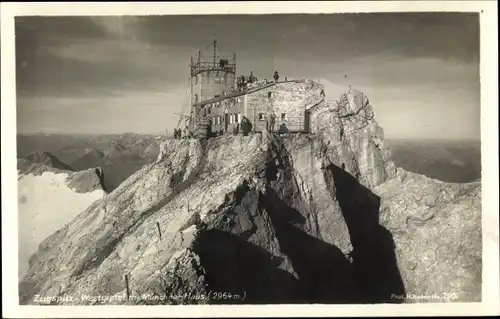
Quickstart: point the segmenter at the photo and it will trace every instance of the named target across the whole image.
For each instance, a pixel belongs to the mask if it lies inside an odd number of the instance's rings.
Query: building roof
[[[302,83],[307,81],[303,79],[298,79],[300,80],[292,80],[275,82],[271,82],[262,86],[255,87],[239,92],[241,91],[231,93],[227,95],[207,100],[198,102],[193,104],[193,106],[200,106],[213,103],[219,102],[227,99],[236,97],[252,93],[268,88],[277,84],[288,83]]]
[[[276,84],[278,84],[274,82],[273,82],[260,86],[256,87],[248,89],[247,89],[243,91],[234,92],[227,95],[207,100],[198,102],[193,104],[193,106],[198,106],[222,101],[227,99],[236,97],[244,95],[258,91],[272,86]]]

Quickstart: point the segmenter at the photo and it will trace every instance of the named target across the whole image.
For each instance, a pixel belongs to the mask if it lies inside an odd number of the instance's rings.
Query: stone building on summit
[[[244,118],[250,123],[251,132],[259,132],[268,129],[268,120],[271,116],[275,118],[274,130],[280,132],[309,132],[311,126],[310,109],[324,100],[324,92],[322,86],[312,81],[306,80],[282,80],[278,81],[258,80],[242,86],[237,83],[236,69],[236,54],[225,56],[218,53],[216,39],[211,43],[212,55],[208,60],[199,52],[195,59],[191,58],[190,70],[191,80],[191,103],[190,120],[188,126],[191,131],[195,131],[198,123],[209,122],[212,134],[221,134],[233,132],[235,126],[241,124]],[[269,70],[270,75],[275,70]]]

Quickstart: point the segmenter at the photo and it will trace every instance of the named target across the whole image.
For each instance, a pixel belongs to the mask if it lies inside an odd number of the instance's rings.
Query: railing
[[[303,132],[310,130],[310,123],[305,123],[307,117],[303,116],[298,116],[294,117],[289,117],[285,120],[281,120],[280,118],[277,118],[272,132],[284,133]],[[261,120],[248,118],[251,124],[251,132],[261,132],[265,130],[271,130],[271,127],[268,127],[268,123],[265,118]],[[220,119],[216,120],[215,116],[210,115],[205,118],[209,118],[211,122],[212,131],[214,132],[225,131],[226,124],[224,121],[224,116],[220,116]],[[233,129],[237,123],[234,120],[237,118],[232,117],[227,124],[227,133],[231,133]],[[229,114],[234,116],[236,114]],[[240,125],[242,123],[238,123]]]
[[[208,71],[220,71],[234,73],[236,72],[236,65],[237,64],[233,63],[224,64],[224,66],[221,66],[218,62],[214,64],[213,62],[194,62],[191,66],[191,76],[195,76],[201,72]]]
[[[308,126],[305,123],[305,116],[288,117],[283,121],[277,114],[278,118],[276,120],[273,130],[273,132],[287,133],[288,132],[298,132],[303,131]],[[264,120],[260,120],[256,119],[256,131],[265,129],[268,124],[264,118]],[[268,129],[269,130],[273,129],[270,126]]]

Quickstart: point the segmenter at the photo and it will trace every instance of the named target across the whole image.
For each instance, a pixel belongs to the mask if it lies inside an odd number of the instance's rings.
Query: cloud
[[[16,20],[16,80],[18,96],[31,96],[46,97],[55,96],[84,97],[88,95],[105,96],[121,90],[123,94],[130,90],[159,91],[171,90],[175,86],[185,86],[188,76],[187,67],[189,59],[186,49],[178,46],[155,45],[151,43],[129,40],[131,33],[134,29],[134,17],[71,17],[67,18],[51,17],[33,17]]]
[[[438,87],[444,90],[462,90],[479,91],[479,63],[465,62],[453,59],[445,60],[427,57],[421,58],[394,58],[375,55],[362,58],[357,57],[346,59],[341,62],[334,62],[326,64],[319,64],[314,61],[295,61],[288,59],[279,59],[278,64],[283,65],[293,66],[291,77],[323,78],[331,82],[344,87],[351,85],[359,88],[368,87],[379,87],[403,88],[410,85],[415,90],[424,91],[431,87]]]
[[[88,41],[75,41],[63,47],[46,47],[45,49],[48,53],[53,55],[62,59],[71,59],[98,64],[111,63],[121,63],[126,64],[132,62],[139,67],[150,66],[154,63],[160,61],[165,57],[160,54],[158,50],[146,43],[142,43],[117,40],[109,40]]]
[[[29,59],[19,61],[17,82],[18,94],[26,96],[86,96],[87,94],[104,95],[118,90],[127,91],[131,89],[149,91],[153,90],[164,91],[177,87],[187,85],[188,75],[188,58],[179,52],[179,48],[154,47],[145,43],[132,43],[119,40],[79,40],[64,46],[53,46],[42,47],[37,50],[36,56]]]
[[[120,39],[129,39],[135,41],[138,34],[138,24],[141,20],[141,16],[108,16],[104,17],[88,17],[91,21],[105,30],[106,34],[111,36],[115,36]]]
[[[49,17],[45,16],[20,16],[15,18],[15,29],[16,37],[22,37],[30,34],[38,36],[38,40],[43,44],[53,44],[54,37],[50,37],[56,35],[58,39],[64,38],[91,39],[101,38],[106,36],[106,30],[100,25],[95,23],[92,18],[81,16],[53,16]]]

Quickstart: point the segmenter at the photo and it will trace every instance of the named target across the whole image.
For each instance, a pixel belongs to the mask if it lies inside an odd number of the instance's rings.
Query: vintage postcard
[[[499,313],[498,188],[498,98],[497,3],[492,1],[355,2],[279,2],[2,4],[2,209],[4,304],[6,317],[132,317],[281,316],[475,315]]]

